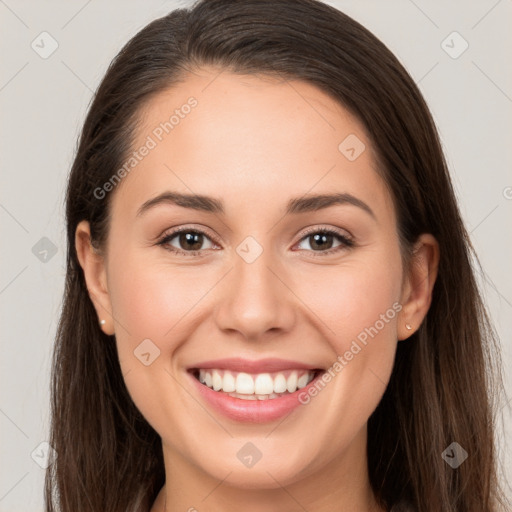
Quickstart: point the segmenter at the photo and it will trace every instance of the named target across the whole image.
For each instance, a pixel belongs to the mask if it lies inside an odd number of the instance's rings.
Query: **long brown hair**
[[[440,245],[440,262],[431,307],[419,330],[409,339],[398,344],[395,366],[383,398],[368,421],[368,467],[371,485],[379,503],[387,509],[396,504],[409,503],[419,512],[494,512],[507,503],[498,483],[495,437],[497,403],[502,389],[500,350],[478,291],[472,259],[474,252],[459,212],[437,132],[428,109],[416,85],[392,53],[363,26],[334,8],[314,0],[201,0],[189,9],[180,9],[150,23],[133,37],[113,60],[96,93],[86,117],[69,178],[66,202],[68,249],[64,302],[55,345],[52,371],[50,443],[58,455],[47,471],[45,491],[47,512],[112,512],[149,510],[165,479],[161,440],[130,399],[121,372],[114,339],[102,333],[87,289],[74,244],[76,225],[82,220],[90,221],[92,241],[100,248],[108,237],[110,196],[100,200],[95,193],[122,165],[131,147],[140,109],[156,94],[180,81],[186,72],[209,64],[235,73],[257,73],[307,81],[333,97],[363,121],[396,207],[401,247],[406,254],[420,233],[433,233]],[[454,441],[468,453],[468,458],[455,470],[440,455]]]

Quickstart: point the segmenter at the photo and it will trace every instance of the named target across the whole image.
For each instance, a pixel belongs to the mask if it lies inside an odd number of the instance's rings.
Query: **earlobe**
[[[437,277],[439,261],[439,244],[433,235],[429,234],[421,234],[415,244],[407,274],[405,277],[401,300],[402,308],[397,328],[398,338],[400,340],[406,339],[418,329],[426,315],[431,303],[434,285]]]
[[[111,303],[107,285],[105,263],[104,256],[94,248],[91,242],[90,227],[88,221],[81,221],[78,225],[75,234],[75,246],[78,260],[83,271],[90,298],[96,310],[98,318],[98,324],[105,334],[114,335],[114,324],[113,324]]]

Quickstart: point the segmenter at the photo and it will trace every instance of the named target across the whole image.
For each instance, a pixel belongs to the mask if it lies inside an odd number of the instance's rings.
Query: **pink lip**
[[[309,388],[315,385],[316,381],[320,378],[323,372],[319,372],[318,374],[307,386],[292,393],[286,394],[278,398],[263,400],[245,400],[230,396],[226,393],[213,390],[203,384],[189,371],[188,374],[197,388],[200,394],[211,407],[216,411],[231,419],[239,422],[256,423],[261,423],[275,421],[287,415],[303,404],[299,400],[299,396],[303,393],[308,393]],[[212,366],[218,368],[219,366]]]
[[[273,358],[269,358],[252,361],[247,359],[239,358],[223,358],[225,359],[212,360],[200,362],[188,369],[222,369],[255,374],[255,373],[274,372],[286,370],[301,369],[315,370],[317,367],[295,361]]]

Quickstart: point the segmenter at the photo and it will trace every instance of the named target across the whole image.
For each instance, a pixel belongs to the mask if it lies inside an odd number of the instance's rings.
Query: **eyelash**
[[[342,245],[323,251],[310,251],[314,257],[323,257],[354,246],[354,242],[351,238],[340,232],[331,228],[321,228],[315,227],[307,230],[299,241],[299,243],[313,234],[317,234],[332,235],[340,241]],[[174,253],[183,255],[187,257],[192,256],[197,256],[201,255],[202,250],[185,251],[168,245],[172,239],[181,233],[188,233],[201,234],[210,239],[217,244],[220,245],[218,241],[213,237],[209,236],[205,231],[195,228],[194,229],[185,227],[177,229],[163,236],[157,243],[157,245],[163,246],[164,249]]]

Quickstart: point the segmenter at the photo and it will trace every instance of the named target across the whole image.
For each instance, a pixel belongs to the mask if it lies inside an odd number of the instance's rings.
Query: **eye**
[[[204,250],[213,247],[203,247],[204,242],[207,240],[211,242],[210,237],[202,230],[187,228],[180,228],[165,235],[157,244],[172,252],[173,252],[187,256],[197,256]],[[175,240],[177,247],[171,243]]]
[[[333,229],[327,229],[311,228],[301,240],[300,244],[306,241],[312,250],[308,251],[315,253],[314,256],[323,256],[327,254],[335,253],[354,246],[353,240],[343,233]],[[337,240],[340,244],[333,247],[333,243]]]
[[[212,242],[212,240],[203,230],[184,227],[177,229],[166,234],[157,242],[157,244],[172,252],[186,256],[199,256],[204,250],[214,248],[216,241]],[[306,241],[310,247],[307,251],[312,252],[314,256],[323,256],[341,251],[354,246],[353,240],[346,234],[333,229],[321,229],[317,227],[308,230],[299,243],[299,245]],[[211,247],[203,247],[204,242],[209,240]],[[337,239],[338,245],[332,245]]]

